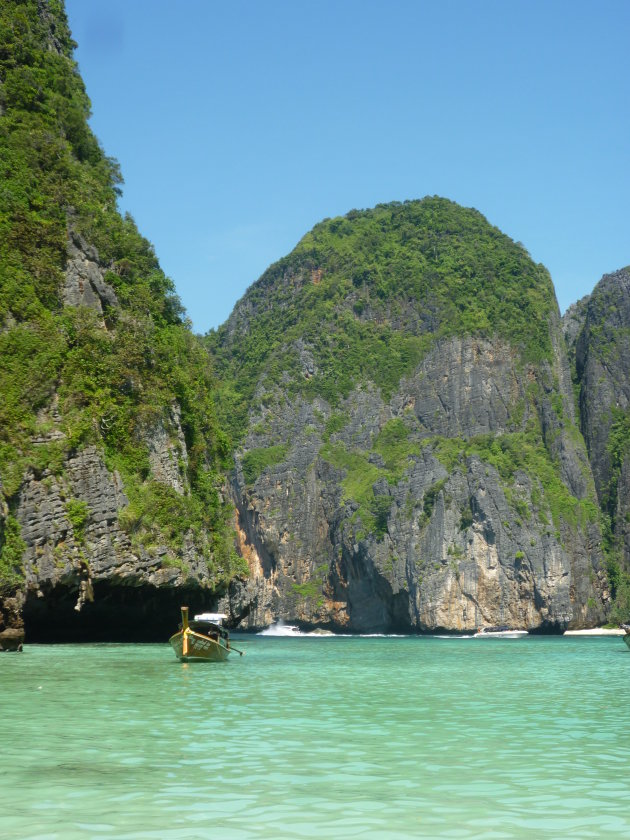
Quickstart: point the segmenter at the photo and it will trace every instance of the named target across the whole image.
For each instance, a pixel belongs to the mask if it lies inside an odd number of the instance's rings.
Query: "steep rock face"
[[[119,305],[114,289],[104,281],[105,270],[99,263],[99,258],[96,249],[88,246],[84,239],[78,234],[71,231],[68,240],[68,259],[66,265],[62,297],[64,305],[75,306],[84,306],[94,310],[102,316],[106,306],[114,307]]]
[[[481,342],[466,336],[445,342],[425,359],[418,370],[406,382],[396,407],[400,411],[410,406],[419,424],[419,431],[428,435],[441,434],[448,437],[468,437],[493,433],[506,433],[511,427],[513,422],[511,417],[517,404],[525,399],[523,384],[515,369],[513,352],[508,344]]]
[[[614,532],[624,561],[626,569],[630,569],[630,452],[626,448],[619,469],[619,476],[616,486],[616,507],[614,519]]]
[[[629,542],[630,498],[629,476],[630,466],[630,268],[624,268],[601,279],[583,307],[582,327],[573,335],[576,379],[579,386],[582,431],[586,442],[601,506],[610,519],[612,543],[611,548],[619,550],[626,568],[630,568],[630,546]]]
[[[180,495],[185,495],[190,489],[187,473],[188,465],[188,453],[181,423],[181,411],[178,403],[174,402],[165,413],[166,417],[153,419],[152,423],[143,430],[142,438],[147,447],[152,476],[157,480],[170,486]]]
[[[596,286],[587,304],[584,324],[576,340],[576,368],[581,387],[580,403],[582,422],[582,429],[588,449],[598,493],[601,501],[607,492],[612,473],[611,456],[608,445],[615,411],[627,412],[630,405],[630,323],[630,269],[623,269],[612,274],[605,275]]]
[[[269,271],[237,307],[214,346],[220,364],[225,347],[238,359],[257,335],[259,321],[291,319],[284,334],[285,362],[277,349],[259,366],[242,444],[237,453],[233,490],[239,516],[242,549],[250,564],[251,580],[234,586],[225,604],[244,627],[259,627],[278,619],[359,631],[470,630],[481,625],[500,624],[546,630],[590,625],[602,619],[609,594],[602,566],[601,535],[593,482],[583,440],[576,426],[570,371],[557,306],[543,279],[527,281],[542,295],[549,294],[549,304],[532,330],[547,347],[534,362],[523,349],[523,340],[499,334],[498,326],[487,336],[473,334],[465,325],[453,336],[444,321],[457,297],[456,285],[479,270],[474,253],[458,266],[452,297],[440,302],[431,281],[437,270],[418,260],[418,293],[415,298],[397,287],[396,274],[404,260],[379,259],[376,233],[370,275],[391,277],[388,296],[378,295],[334,237],[320,252],[310,247],[306,263],[290,258]],[[403,243],[414,237],[444,246],[441,212],[447,213],[449,231],[467,222],[433,199],[430,219],[419,218],[418,207],[373,211],[387,236],[396,218],[405,217]],[[292,312],[313,289],[336,304],[329,323],[320,324],[327,344],[307,324],[294,340]],[[413,358],[412,345],[419,347],[416,363],[403,368],[393,389],[386,369],[401,357]],[[381,359],[367,330],[386,332],[389,352]],[[354,363],[359,370],[345,394],[334,387]],[[367,353],[374,355],[373,369],[361,364]],[[335,233],[345,228],[346,220],[331,221]],[[329,355],[331,346],[339,353],[337,370]],[[462,249],[463,230],[451,249]],[[429,230],[413,231],[416,223],[426,223]],[[474,322],[483,324],[484,312],[476,312]],[[347,226],[345,236],[351,238],[357,231]],[[494,290],[503,280],[499,270]]]
[[[27,640],[165,637],[177,617],[182,591],[191,605],[209,607],[243,566],[234,548],[231,508],[225,490],[224,460],[229,446],[214,417],[213,384],[206,352],[191,333],[172,283],[162,272],[151,246],[138,232],[131,217],[119,215],[116,205],[121,179],[117,163],[106,156],[86,123],[91,108],[71,53],[74,47],[62,4],[43,0],[0,4],[0,97],[3,107],[0,129],[3,187],[0,196],[0,584],[0,630],[25,624]]]
[[[583,328],[587,313],[588,303],[591,296],[587,295],[569,306],[562,317],[562,329],[569,351],[570,358],[575,360],[575,345],[578,337]]]
[[[246,542],[253,550],[252,579],[230,605],[235,614],[246,614],[245,626],[259,627],[280,618],[359,631],[416,630],[469,630],[487,623],[548,629],[587,624],[601,618],[600,593],[606,589],[601,569],[601,539],[596,516],[585,506],[592,520],[577,528],[558,517],[557,529],[536,470],[519,470],[505,477],[480,454],[467,454],[466,432],[452,415],[456,461],[445,465],[440,459],[448,437],[426,444],[427,436],[448,427],[449,412],[430,411],[430,426],[416,418],[418,385],[435,360],[409,380],[387,407],[374,391],[353,393],[343,407],[350,421],[325,444],[324,404],[283,405],[278,413],[287,425],[284,438],[293,442],[282,464],[268,468],[250,487],[238,468],[234,488]],[[427,401],[447,405],[441,391],[457,393],[454,401],[472,421],[471,429],[487,428],[490,397],[477,418],[467,396],[476,401],[476,389],[447,381],[447,361],[460,354],[462,341],[456,340],[435,352],[445,363],[438,379],[429,379]],[[366,512],[355,499],[344,497],[344,481],[350,473],[350,482],[372,481],[375,505],[384,511],[381,533],[366,533]],[[378,444],[379,435],[390,426],[403,438],[407,456],[394,485]],[[482,356],[492,356],[491,345],[466,339],[470,351]],[[343,469],[344,454],[361,448],[363,463]],[[524,386],[513,370],[504,379],[507,394]],[[479,370],[475,378],[484,391],[500,393]],[[514,429],[504,412],[505,401],[496,396],[505,427],[498,434]],[[563,459],[582,477],[585,458]]]
[[[60,470],[30,470],[23,476],[15,508],[15,516],[24,545],[21,561],[23,580],[16,595],[4,600],[5,625],[20,626],[25,614],[28,640],[125,637],[124,633],[146,639],[138,625],[149,618],[152,623],[146,631],[150,639],[161,621],[164,633],[177,616],[178,590],[198,590],[191,593],[193,603],[204,604],[204,591],[212,591],[214,581],[205,558],[190,533],[176,551],[167,544],[146,544],[132,537],[123,527],[129,503],[120,474],[106,466],[101,449],[90,445],[67,454]],[[183,476],[173,464],[172,451],[182,445],[183,435],[176,410],[171,410],[156,427],[156,433],[145,436],[155,480],[179,494],[186,492]],[[137,591],[136,617],[130,615],[118,628],[110,626],[125,592]],[[154,609],[162,609],[167,602],[171,613],[161,616],[151,609],[152,593],[162,592],[171,594],[170,601],[162,596]],[[36,445],[44,446],[52,440],[63,440],[63,432],[50,427],[46,434],[38,438]],[[140,611],[145,600],[144,616]]]

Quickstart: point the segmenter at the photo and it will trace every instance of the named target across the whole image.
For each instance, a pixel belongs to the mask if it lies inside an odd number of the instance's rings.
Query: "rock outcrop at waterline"
[[[239,513],[242,551],[250,562],[251,580],[237,586],[228,604],[242,627],[259,627],[278,619],[353,631],[469,630],[488,623],[549,630],[591,625],[603,619],[608,594],[603,564],[601,532],[592,475],[576,420],[569,365],[555,299],[546,274],[520,249],[475,213],[438,198],[401,205],[385,205],[318,226],[288,258],[272,268],[244,297],[225,326],[209,339],[227,381],[238,363],[250,371],[251,381],[239,380],[250,400],[232,488]],[[535,304],[534,340],[528,346],[518,318]],[[502,307],[502,322],[492,323],[494,305]],[[313,311],[320,320],[317,333],[310,321]],[[410,282],[406,269],[412,263],[417,274]],[[368,238],[373,252],[361,252]]]

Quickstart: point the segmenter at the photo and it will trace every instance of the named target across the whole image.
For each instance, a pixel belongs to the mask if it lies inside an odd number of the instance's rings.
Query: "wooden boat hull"
[[[178,659],[183,662],[198,661],[215,662],[226,661],[230,653],[225,640],[220,637],[216,640],[188,629],[174,634],[169,641]]]

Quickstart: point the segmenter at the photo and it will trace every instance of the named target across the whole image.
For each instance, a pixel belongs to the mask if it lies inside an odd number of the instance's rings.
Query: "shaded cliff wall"
[[[589,298],[585,308],[583,325],[575,339],[576,372],[580,386],[580,408],[582,429],[588,449],[598,494],[601,502],[605,505],[610,494],[616,492],[610,483],[616,468],[613,464],[614,455],[610,440],[614,424],[619,423],[630,407],[630,269],[625,269],[602,277]]]
[[[566,335],[575,366],[574,373],[578,393],[581,427],[587,446],[600,504],[605,517],[609,572],[615,599],[614,619],[627,621],[630,617],[630,452],[630,269],[626,268],[602,277],[591,295],[565,315]]]

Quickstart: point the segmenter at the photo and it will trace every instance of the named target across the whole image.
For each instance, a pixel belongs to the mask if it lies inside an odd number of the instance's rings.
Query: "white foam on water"
[[[287,624],[281,620],[261,631],[256,635],[275,636],[302,636],[306,635],[299,630],[296,626]]]
[[[376,633],[371,634],[356,634],[361,638],[407,638],[406,634],[394,634]]]
[[[312,637],[325,638],[335,636],[335,634],[329,631],[317,630],[306,632],[300,630],[297,626],[288,624],[281,620],[261,631],[256,635],[291,637]]]
[[[470,639],[475,637],[470,634],[431,634],[427,637],[431,638],[448,639]]]

